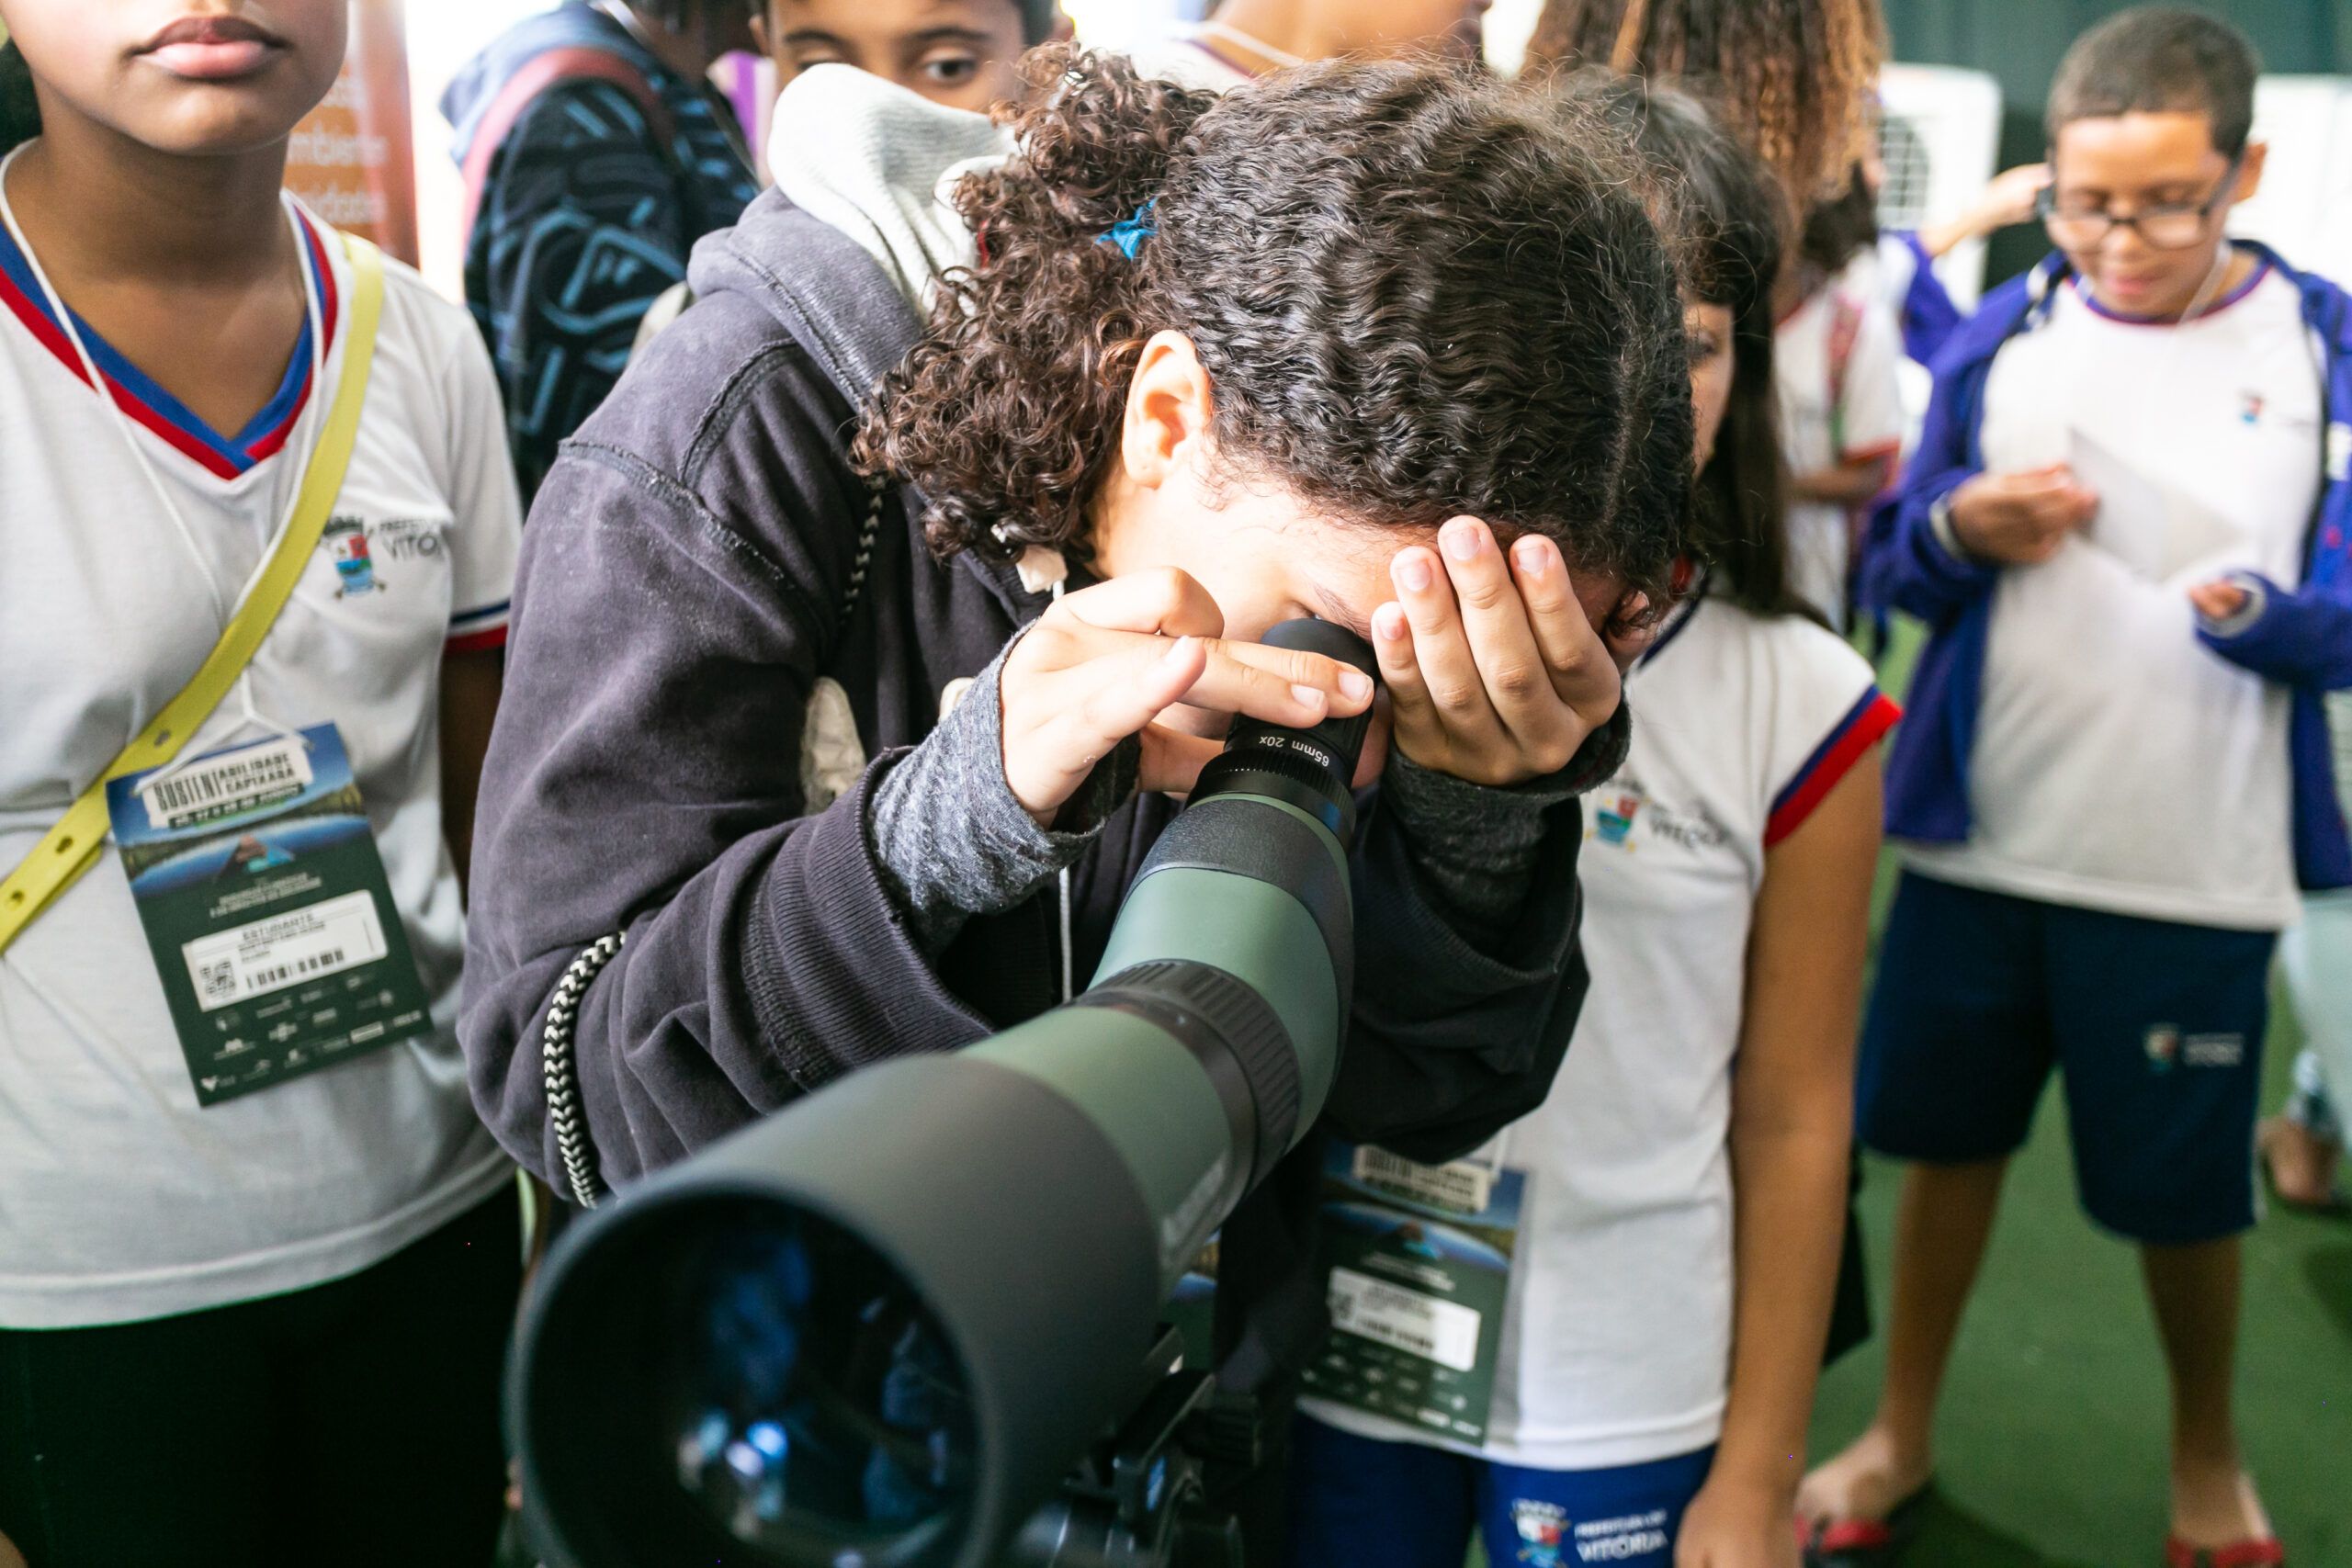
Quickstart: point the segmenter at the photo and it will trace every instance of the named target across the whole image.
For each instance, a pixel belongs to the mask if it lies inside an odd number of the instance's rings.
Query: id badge
[[[1437,1167],[1418,1165],[1376,1147],[1332,1143],[1328,1151],[1323,1180],[1319,1246],[1332,1331],[1303,1377],[1306,1393],[1470,1445],[1484,1441],[1492,1398],[1501,1324],[1521,1221],[1526,1173],[1467,1160]]]
[[[200,1106],[211,1106],[428,1032],[428,1007],[339,732],[328,724],[110,781],[107,791],[112,828]]]

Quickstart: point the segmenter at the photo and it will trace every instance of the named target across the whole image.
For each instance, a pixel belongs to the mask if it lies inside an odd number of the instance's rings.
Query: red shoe
[[[2248,1539],[2215,1548],[2194,1547],[2178,1537],[2169,1536],[2165,1546],[2165,1568],[2283,1568],[2286,1560],[2282,1542],[2275,1536]]]
[[[1797,1537],[1805,1568],[1880,1568],[1894,1562],[1917,1533],[1922,1510],[1932,1489],[1932,1483],[1922,1486],[1889,1509],[1883,1519],[1849,1519],[1830,1521],[1796,1521]],[[2209,1568],[2240,1568],[2240,1564],[2216,1564]]]

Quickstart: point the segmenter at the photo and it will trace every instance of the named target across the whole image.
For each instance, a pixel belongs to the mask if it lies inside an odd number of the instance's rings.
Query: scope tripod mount
[[[1212,1375],[1182,1368],[1183,1342],[1175,1328],[1163,1325],[1146,1364],[1148,1385],[1134,1407],[1080,1461],[1057,1497],[1033,1514],[1005,1549],[999,1568],[1243,1568],[1242,1538],[1238,1520],[1206,1499],[1206,1461],[1213,1456],[1256,1460],[1254,1441],[1245,1456],[1233,1456]]]

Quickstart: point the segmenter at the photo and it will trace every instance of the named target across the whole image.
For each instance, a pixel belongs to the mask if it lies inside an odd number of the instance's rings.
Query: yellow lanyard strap
[[[117,776],[169,763],[227,694],[254,655],[306,569],[342,488],[355,442],[370,369],[383,297],[382,254],[371,243],[345,233],[341,236],[355,276],[345,359],[332,408],[308,462],[292,516],[252,590],[195,675],[91,784],[28,855],[0,884],[0,952],[94,863],[109,831],[105,784]]]

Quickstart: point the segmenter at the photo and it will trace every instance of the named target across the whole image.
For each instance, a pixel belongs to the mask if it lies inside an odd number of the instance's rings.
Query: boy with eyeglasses
[[[2138,1243],[2173,1387],[2170,1564],[2244,1568],[2284,1560],[2240,1457],[2230,1409],[2242,1233],[2252,1224],[2251,1147],[2269,958],[2304,889],[2352,884],[2342,783],[2352,669],[2352,487],[2344,482],[2352,392],[2352,299],[2259,246],[2224,238],[2228,209],[2255,192],[2266,149],[2248,141],[2257,60],[2243,36],[2211,17],[2153,7],[2119,14],[2077,39],[2060,67],[2048,107],[2053,182],[2038,205],[2060,254],[1993,295],[1948,345],[1898,522],[1869,566],[1879,593],[1931,626],[1888,774],[1888,828],[1905,861],[1861,1050],[1857,1131],[1868,1145],[1910,1160],[1897,1227],[1886,1381],[1873,1426],[1805,1482],[1799,1506],[1817,1558],[1860,1562],[1898,1545],[1929,1475],[1936,1389],[1993,1220],[2002,1177],[2053,1065],[2064,1074],[2080,1201],[2097,1224]]]

